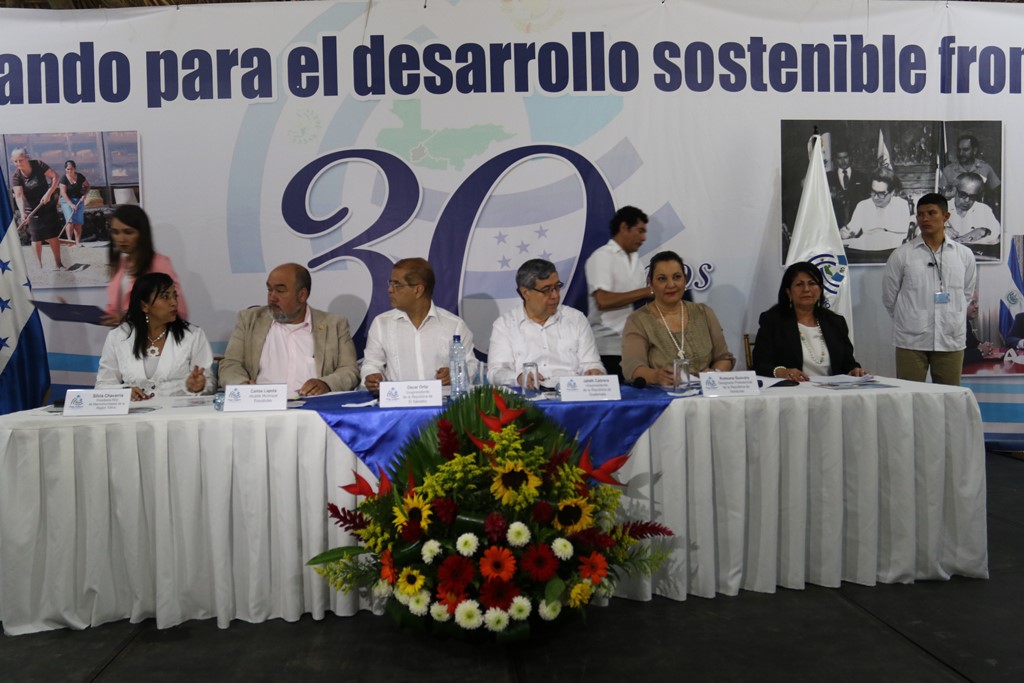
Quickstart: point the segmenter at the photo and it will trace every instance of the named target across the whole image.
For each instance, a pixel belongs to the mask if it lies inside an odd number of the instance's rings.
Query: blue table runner
[[[553,400],[536,402],[536,407],[560,424],[568,434],[575,434],[581,446],[591,442],[591,457],[594,465],[598,466],[608,459],[628,452],[640,437],[658,418],[673,399],[659,388],[638,389],[624,386],[621,390],[622,401],[564,402]],[[378,406],[343,407],[370,401],[373,397],[365,390],[346,394],[308,398],[300,409],[315,410],[354,453],[375,473],[381,468],[388,469],[398,457],[401,446],[420,431],[429,421],[443,411],[444,407],[383,409]]]

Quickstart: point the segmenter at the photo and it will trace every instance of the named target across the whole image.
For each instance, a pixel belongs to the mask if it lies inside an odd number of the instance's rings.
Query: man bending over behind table
[[[328,392],[354,389],[359,380],[355,351],[347,320],[332,313],[316,310],[306,304],[312,286],[309,271],[297,264],[291,263],[277,266],[267,278],[267,306],[240,311],[218,372],[221,386],[232,384],[287,384],[289,393],[304,396],[317,396]]]
[[[473,334],[461,318],[433,304],[432,296],[435,280],[432,266],[423,258],[409,258],[400,260],[394,265],[388,285],[388,295],[393,309],[377,316],[370,325],[361,373],[366,390],[378,393],[381,381],[441,380],[444,385],[450,385],[449,351],[453,336],[460,335],[465,351],[471,377],[474,373]]]
[[[639,258],[638,251],[646,239],[648,216],[637,207],[627,206],[618,210],[611,221],[611,239],[589,257],[584,265],[589,295],[588,318],[602,362],[609,374],[620,375],[622,335],[626,320],[633,311],[633,304],[652,297],[644,267]]]

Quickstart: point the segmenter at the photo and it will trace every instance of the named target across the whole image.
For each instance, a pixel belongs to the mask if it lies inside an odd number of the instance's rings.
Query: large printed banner
[[[570,304],[586,309],[583,261],[609,237],[608,223],[616,207],[633,203],[652,217],[642,256],[673,248],[685,257],[695,298],[714,307],[735,353],[777,294],[783,245],[783,160],[803,156],[815,122],[899,122],[993,122],[985,133],[1005,184],[999,215],[1004,243],[981,268],[980,335],[998,341],[998,306],[1012,284],[1005,262],[1008,240],[1019,232],[1020,194],[1010,191],[1020,168],[1023,8],[1010,4],[837,1],[645,0],[510,2],[379,0],[375,2],[305,2],[69,12],[0,10],[0,125],[7,167],[14,144],[58,170],[80,153],[82,136],[96,142],[94,213],[121,199],[140,202],[154,221],[156,249],[171,258],[183,282],[191,317],[222,350],[238,310],[264,302],[266,272],[283,261],[298,261],[314,271],[312,304],[345,315],[362,337],[372,317],[388,307],[385,285],[393,261],[406,256],[428,256],[439,275],[435,301],[465,317],[485,353],[493,319],[517,301],[513,273],[525,259],[540,257],[556,262]],[[881,268],[855,265],[851,270],[858,358],[870,371],[892,374],[891,325],[880,301]],[[29,267],[40,266],[38,298],[104,305],[105,294],[94,274],[103,267],[104,234],[87,223],[80,246],[62,246],[64,261],[90,263],[90,277],[62,271],[43,276],[52,255],[26,251]],[[106,329],[48,320],[46,330],[54,381],[90,384]],[[117,177],[109,141],[134,141],[135,175]],[[806,137],[798,131],[779,137],[781,122],[807,122]]]

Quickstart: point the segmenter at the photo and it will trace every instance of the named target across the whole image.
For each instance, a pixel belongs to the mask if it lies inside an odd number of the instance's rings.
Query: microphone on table
[[[632,387],[638,389],[642,389],[646,387],[648,383],[643,377],[638,377],[630,383]]]

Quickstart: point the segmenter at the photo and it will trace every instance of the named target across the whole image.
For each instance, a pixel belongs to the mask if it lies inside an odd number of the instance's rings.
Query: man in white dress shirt
[[[959,386],[966,343],[966,316],[968,305],[977,286],[976,262],[970,250],[945,235],[945,224],[949,217],[947,200],[939,193],[930,193],[919,198],[917,206],[917,219],[920,235],[896,249],[888,259],[883,276],[882,291],[883,303],[894,322],[893,342],[895,347],[896,374],[899,379],[924,382],[930,369],[933,382]]]
[[[492,384],[519,384],[523,363],[536,363],[542,380],[547,379],[552,385],[562,376],[583,375],[599,375],[605,372],[596,347],[593,334],[585,316],[575,309],[560,305],[562,285],[554,264],[542,259],[532,259],[521,265],[516,274],[517,290],[524,303],[502,315],[494,322],[490,338],[488,378]]]
[[[622,335],[626,319],[632,312],[634,303],[649,298],[652,292],[646,284],[646,274],[637,252],[646,239],[648,216],[637,207],[627,206],[619,209],[611,221],[611,239],[588,258],[585,265],[588,294],[588,318],[603,365],[610,374],[620,374]]]
[[[948,235],[960,243],[972,245],[999,245],[1002,236],[999,223],[990,207],[980,201],[984,186],[984,179],[977,173],[969,172],[960,175],[957,179],[954,201],[954,210],[950,214]]]
[[[438,379],[445,385],[450,384],[449,351],[453,336],[459,334],[465,350],[469,372],[472,377],[476,363],[473,353],[473,336],[467,325],[457,316],[435,305],[431,300],[435,281],[432,266],[423,258],[407,258],[396,262],[387,285],[392,310],[378,315],[370,325],[361,373],[363,383],[370,392],[379,392],[380,381],[404,381]]]

